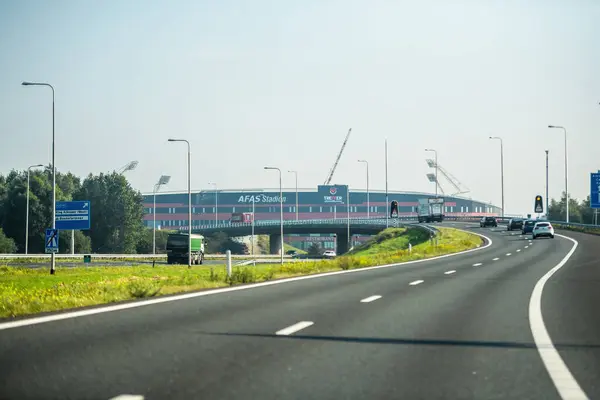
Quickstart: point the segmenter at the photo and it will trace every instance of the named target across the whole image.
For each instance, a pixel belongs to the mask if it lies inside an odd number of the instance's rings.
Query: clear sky
[[[438,149],[439,163],[470,188],[472,198],[500,204],[500,144],[487,138],[500,135],[504,141],[506,212],[532,212],[534,195],[545,192],[545,148],[550,150],[550,197],[557,197],[564,188],[564,148],[562,131],[546,128],[551,123],[568,128],[570,191],[575,198],[588,196],[590,171],[600,170],[600,0],[458,1],[341,0],[269,1],[201,1],[109,0],[100,2],[5,0],[0,2],[0,171],[50,162],[51,96],[48,88],[19,86],[23,80],[47,81],[56,87],[56,168],[82,175],[116,169],[135,159],[140,166],[127,174],[135,188],[148,193],[161,173],[174,176],[166,189],[186,190],[186,155],[184,143],[166,143],[169,137],[187,138],[192,144],[192,188],[208,190],[211,181],[224,188],[277,187],[277,174],[262,169],[266,164],[299,171],[299,187],[310,188],[323,183],[349,128],[354,129],[333,181],[364,189],[366,168],[356,160],[369,160],[371,189],[384,189],[384,138],[389,138],[389,189],[434,191],[424,175],[428,172],[426,147]],[[293,187],[293,174],[284,173],[284,187]]]

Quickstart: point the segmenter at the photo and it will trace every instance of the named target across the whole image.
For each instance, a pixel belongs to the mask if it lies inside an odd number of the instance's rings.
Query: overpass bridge
[[[383,218],[351,218],[349,219],[321,219],[299,220],[284,220],[283,227],[284,234],[335,234],[337,238],[337,253],[342,254],[348,251],[349,238],[356,234],[375,235],[387,227],[412,226],[420,227],[433,233],[435,229],[426,225],[414,224],[414,218],[401,219],[395,218],[387,220]],[[281,248],[280,220],[260,220],[253,223],[223,223],[193,227],[192,233],[207,235],[222,231],[231,237],[250,236],[254,228],[254,235],[269,235],[271,254],[278,254]],[[188,227],[180,227],[180,231],[186,232]]]

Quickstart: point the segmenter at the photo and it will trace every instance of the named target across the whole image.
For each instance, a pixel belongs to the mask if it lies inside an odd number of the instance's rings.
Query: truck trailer
[[[426,223],[437,222],[442,222],[444,218],[443,210],[444,210],[444,198],[429,198],[425,199],[419,199],[417,208],[416,206],[417,218],[419,223],[426,222]]]

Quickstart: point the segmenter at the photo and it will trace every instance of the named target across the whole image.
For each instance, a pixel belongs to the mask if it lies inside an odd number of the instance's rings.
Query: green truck
[[[188,233],[172,233],[168,235],[166,248],[167,252],[167,264],[188,264]],[[203,235],[196,234],[191,234],[191,242],[192,264],[203,264],[205,252],[205,247],[206,241]]]

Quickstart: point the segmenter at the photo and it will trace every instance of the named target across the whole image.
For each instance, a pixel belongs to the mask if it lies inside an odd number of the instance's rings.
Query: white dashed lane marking
[[[506,256],[511,256],[511,253],[507,253]]]
[[[495,261],[499,260],[499,258],[497,257],[492,260]]]
[[[417,280],[412,282],[408,285],[416,285],[420,284],[424,282],[423,280]]]
[[[443,273],[447,275],[453,274],[457,271],[454,270],[450,270],[445,272]]]
[[[314,324],[314,322],[308,321],[302,321],[283,329],[276,332],[275,334],[278,335],[290,335],[301,330],[306,328]]]
[[[379,299],[383,297],[379,295],[374,295],[369,297],[368,297],[361,300],[360,302],[364,303],[368,303]]]
[[[476,263],[472,265],[475,267],[480,266],[483,264],[481,263]]]

